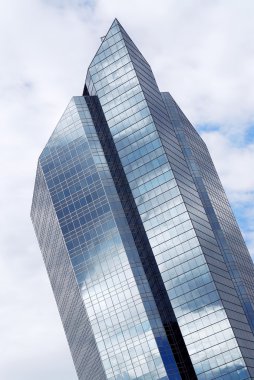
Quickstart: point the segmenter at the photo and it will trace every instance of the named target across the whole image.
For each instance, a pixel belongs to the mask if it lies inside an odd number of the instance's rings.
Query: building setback
[[[206,146],[201,138],[169,94],[160,92],[149,65],[118,21],[114,20],[88,69],[83,95],[72,98],[39,158],[35,184],[31,215],[78,376],[79,380],[167,380],[192,379],[209,380],[254,379],[254,317],[253,264]]]

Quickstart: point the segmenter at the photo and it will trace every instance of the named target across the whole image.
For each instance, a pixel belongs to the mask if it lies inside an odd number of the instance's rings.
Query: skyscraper
[[[59,310],[79,380],[119,380],[238,379],[254,379],[254,319],[253,264],[205,144],[169,94],[160,92],[148,63],[118,21],[114,20],[89,67],[82,96],[73,97],[39,158],[36,177],[31,216]]]

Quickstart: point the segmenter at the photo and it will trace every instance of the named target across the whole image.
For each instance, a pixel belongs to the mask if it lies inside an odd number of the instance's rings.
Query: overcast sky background
[[[87,67],[112,21],[117,17],[151,65],[161,90],[170,92],[193,124],[199,129],[208,146],[237,217],[251,253],[254,255],[254,24],[254,0],[181,0],[90,0],[0,0],[0,101],[1,135],[0,144],[1,172],[1,183],[0,310],[0,379],[5,380],[77,380],[59,316],[29,216],[37,159],[53,129],[72,96],[81,95]]]

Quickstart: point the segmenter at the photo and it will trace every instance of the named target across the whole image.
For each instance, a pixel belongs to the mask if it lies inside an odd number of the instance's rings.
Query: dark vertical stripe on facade
[[[158,309],[171,347],[180,373],[183,380],[192,380],[197,379],[175,316],[156,262],[134,200],[125,174],[123,169],[108,126],[103,113],[99,100],[97,96],[84,96],[90,111],[96,130],[99,139],[120,199],[134,240],[138,251]]]

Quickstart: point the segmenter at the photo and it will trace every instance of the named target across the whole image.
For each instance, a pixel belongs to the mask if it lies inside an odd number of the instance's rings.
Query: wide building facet
[[[31,216],[59,310],[79,380],[117,380],[240,379],[254,379],[254,317],[253,264],[205,144],[169,94],[160,92],[150,66],[116,19],[109,30],[88,69],[83,96],[73,97],[39,158]]]

